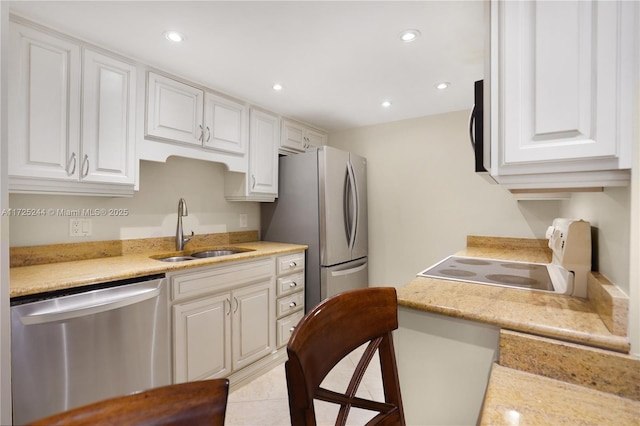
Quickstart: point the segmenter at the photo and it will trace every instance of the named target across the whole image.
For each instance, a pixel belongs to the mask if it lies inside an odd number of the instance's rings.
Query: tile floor
[[[262,376],[229,394],[225,426],[290,426],[290,422],[284,364],[281,364]],[[347,357],[331,371],[323,383],[324,388],[343,392],[346,388],[363,349],[358,349]],[[357,393],[361,397],[383,401],[384,397],[381,383],[379,361],[376,354],[369,366]],[[328,425],[334,425],[338,409],[336,405],[315,400],[316,413],[318,426]],[[347,425],[361,425],[366,423],[373,415],[366,410],[352,409],[348,419]]]

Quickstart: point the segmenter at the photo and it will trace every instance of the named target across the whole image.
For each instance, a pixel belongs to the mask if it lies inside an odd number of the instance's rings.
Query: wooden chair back
[[[225,417],[229,386],[229,381],[225,379],[210,380],[191,382],[160,387],[137,393],[105,400],[93,403],[44,418],[30,424],[35,425],[62,426],[111,425],[125,426],[142,425],[149,426],[206,425],[223,426]]]
[[[345,425],[351,408],[356,407],[379,413],[367,425],[405,425],[405,421],[392,336],[392,331],[398,328],[396,289],[391,287],[377,287],[344,292],[323,301],[306,315],[296,327],[287,346],[288,360],[285,365],[288,389],[291,421],[293,426],[312,426],[317,424],[313,399],[339,404],[340,408],[335,425]],[[339,361],[367,342],[367,347],[354,372],[346,391],[342,393],[320,387],[326,376]],[[384,402],[366,400],[355,396],[368,365],[377,351],[379,356],[385,398]]]

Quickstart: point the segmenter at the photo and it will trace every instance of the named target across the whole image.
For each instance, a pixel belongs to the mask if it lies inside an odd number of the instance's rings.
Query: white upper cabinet
[[[485,78],[485,95],[490,94],[490,128],[492,173],[502,183],[512,187],[573,187],[619,185],[626,183],[631,163],[634,89],[638,82],[636,63],[637,48],[634,41],[638,36],[634,21],[637,15],[635,2],[573,1],[552,2],[542,1],[502,1],[490,3],[491,31],[489,82]]]
[[[299,123],[289,120],[283,120],[280,143],[280,149],[283,154],[304,152],[311,147],[326,145],[327,141],[327,136],[326,134]]]
[[[149,71],[148,79],[147,129],[146,136],[171,141],[242,155],[246,154],[247,128],[247,106],[243,104],[167,77]]]
[[[250,109],[249,161],[249,173],[241,173],[227,172],[225,178],[225,196],[228,201],[264,201],[269,202],[274,201],[278,193],[278,151],[280,136],[280,120],[277,116],[255,109]]]
[[[76,193],[102,195],[132,195],[135,178],[135,146],[134,141],[136,68],[129,64],[86,48],[72,40],[16,22],[10,22],[9,99],[9,190],[14,192],[59,193]]]
[[[84,54],[83,86],[82,145],[81,180],[91,182],[104,182],[134,184],[135,172],[135,87],[136,70],[134,66],[90,50],[85,49]]]
[[[203,119],[203,109],[204,91],[172,79],[149,72],[148,77],[147,135],[153,137],[201,146],[204,132]]]
[[[233,153],[243,154],[246,152],[247,130],[247,107],[244,105],[208,92],[205,95],[205,132],[203,138],[204,146],[211,148]]]
[[[66,180],[77,180],[79,167],[80,125],[81,48],[77,45],[25,26],[11,22],[10,27],[9,82],[9,152],[8,171],[10,176],[19,176],[33,178],[46,178]]]

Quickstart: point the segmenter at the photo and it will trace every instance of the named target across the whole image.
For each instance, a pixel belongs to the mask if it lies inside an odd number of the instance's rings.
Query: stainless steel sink
[[[192,260],[196,260],[196,258],[195,257],[187,256],[173,256],[169,257],[163,258],[158,258],[156,259],[162,261],[167,262],[179,262]]]
[[[204,250],[202,251],[191,253],[187,255],[180,255],[164,257],[151,257],[157,260],[167,262],[178,262],[194,260],[206,258],[225,256],[244,252],[253,251],[253,250],[248,249],[222,248],[220,249]]]
[[[224,256],[243,252],[246,250],[226,249],[222,249],[218,250],[210,250],[192,253],[190,256],[197,258],[206,258]]]

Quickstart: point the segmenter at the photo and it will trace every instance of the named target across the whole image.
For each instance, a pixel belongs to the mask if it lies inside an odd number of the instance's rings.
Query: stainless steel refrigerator
[[[305,311],[307,312],[325,298],[344,291],[368,286],[368,260],[366,159],[348,152],[322,145],[304,153],[279,157],[279,195],[276,202],[261,204],[261,235],[263,240],[278,242],[305,244],[309,247],[306,253],[305,296]]]

